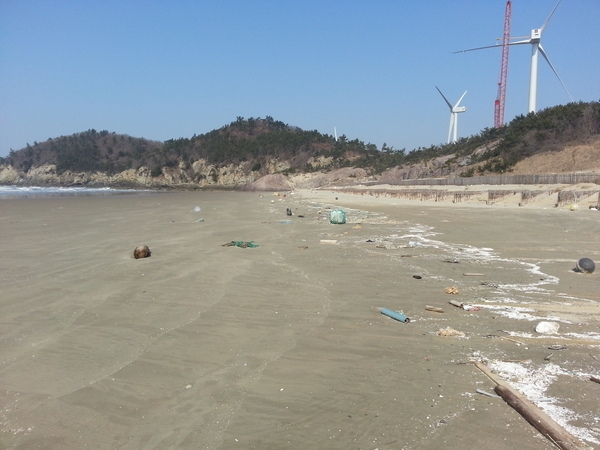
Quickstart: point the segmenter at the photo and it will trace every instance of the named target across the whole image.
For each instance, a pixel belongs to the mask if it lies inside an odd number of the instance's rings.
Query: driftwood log
[[[442,313],[444,312],[443,308],[435,307],[430,305],[426,305],[425,308],[426,310],[435,312]]]
[[[591,376],[590,379],[590,381],[597,382],[595,383],[600,383],[600,379],[599,377]]]
[[[588,448],[585,444],[565,430],[552,419],[515,391],[507,386],[497,385],[493,390],[500,396],[514,409],[522,416],[542,434],[561,449],[569,450],[584,449]]]
[[[481,363],[475,363],[476,367],[489,377],[496,384],[494,391],[543,435],[547,438],[559,448],[563,450],[585,450],[591,448],[565,430],[550,417],[531,402],[524,396],[513,388],[501,378],[491,372],[487,366]]]

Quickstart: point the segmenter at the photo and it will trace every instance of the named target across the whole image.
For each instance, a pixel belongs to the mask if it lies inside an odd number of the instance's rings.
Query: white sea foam
[[[77,186],[61,187],[20,186],[0,186],[0,198],[17,198],[37,196],[41,197],[46,196],[59,196],[82,195],[105,195],[140,192],[147,192],[139,190],[119,189],[104,187],[93,188]]]

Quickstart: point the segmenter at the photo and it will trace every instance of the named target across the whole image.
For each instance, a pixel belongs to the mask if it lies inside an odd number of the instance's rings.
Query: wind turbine
[[[530,76],[529,91],[529,97],[528,108],[529,112],[536,112],[538,66],[538,58],[540,53],[542,55],[554,73],[569,96],[572,102],[574,100],[552,64],[541,44],[541,40],[542,34],[548,23],[559,5],[561,0],[559,0],[555,7],[540,28],[532,29],[530,37],[523,40],[510,42],[509,45],[514,45],[531,44],[532,48]],[[456,53],[471,51],[488,48],[501,47],[501,45],[494,45],[464,50]]]
[[[468,91],[465,91],[456,104],[453,106],[447,99],[443,94],[440,89],[436,86],[436,88],[447,104],[450,109],[451,114],[450,118],[450,122],[447,143],[454,143],[459,139],[457,138],[458,132],[458,114],[466,111],[466,107],[462,106],[458,107],[460,103]]]

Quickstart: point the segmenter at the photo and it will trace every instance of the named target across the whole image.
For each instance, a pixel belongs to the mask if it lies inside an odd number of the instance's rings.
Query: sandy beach
[[[302,190],[291,193],[225,192],[172,192],[83,197],[61,197],[0,200],[0,313],[2,318],[0,354],[0,449],[155,449],[178,448],[231,449],[550,449],[555,447],[501,399],[477,393],[479,389],[493,394],[493,384],[472,362],[483,361],[570,432],[592,448],[600,448],[600,385],[589,380],[600,373],[600,268],[593,274],[574,273],[575,262],[586,256],[600,264],[600,211],[551,206],[552,199],[520,208],[514,198],[492,205],[473,199],[464,203],[416,201],[382,195],[358,195],[332,190]],[[536,334],[535,327],[541,320],[559,324],[558,334]],[[404,324],[381,314],[381,307],[403,312],[411,321]],[[330,224],[329,213],[338,208],[346,212],[346,224]],[[134,247],[148,244],[152,257],[134,260]],[[442,336],[441,329],[457,330],[458,336]],[[454,299],[468,306],[465,310],[448,303]],[[444,312],[427,311],[426,306],[442,308]],[[255,243],[244,248],[230,243]]]

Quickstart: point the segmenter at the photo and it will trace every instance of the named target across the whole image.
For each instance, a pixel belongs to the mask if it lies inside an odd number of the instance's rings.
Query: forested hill
[[[227,125],[204,134],[160,142],[92,129],[72,135],[53,138],[10,153],[6,158],[0,158],[0,165],[24,173],[34,168],[46,165],[54,165],[58,174],[66,172],[101,172],[111,175],[130,169],[147,168],[153,177],[160,176],[171,168],[190,171],[197,160],[217,168],[232,165],[243,166],[246,173],[255,172],[255,178],[273,171],[273,161],[286,161],[284,173],[307,172],[345,167],[356,167],[366,169],[367,173],[376,174],[393,167],[422,163],[441,157],[448,156],[445,163],[451,172],[454,162],[461,161],[462,177],[476,174],[508,172],[520,160],[538,153],[562,150],[566,145],[596,143],[600,137],[600,102],[583,103],[579,102],[550,108],[513,119],[507,126],[500,128],[487,128],[477,135],[461,139],[455,144],[430,146],[409,151],[384,146],[380,150],[374,145],[342,136],[337,140],[332,136],[313,131],[305,131],[269,117],[245,119],[241,117]]]

